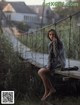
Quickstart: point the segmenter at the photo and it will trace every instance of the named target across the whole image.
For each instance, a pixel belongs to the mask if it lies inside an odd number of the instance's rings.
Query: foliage
[[[29,35],[25,36],[27,35],[21,36],[19,36],[19,39],[30,48],[34,51],[39,52],[46,53],[48,49],[48,44],[49,40],[47,38],[45,33],[44,36],[42,32],[37,32],[39,33]],[[43,41],[43,39],[44,39],[44,40]],[[43,47],[43,45],[44,45],[44,46]]]
[[[78,0],[73,0],[75,1],[70,0],[66,0],[66,3],[64,3],[64,6],[55,6],[57,7],[53,8],[53,11],[59,15],[61,19],[62,18],[68,16],[80,10],[80,1]],[[65,13],[65,11],[66,11],[66,12]]]
[[[17,53],[13,51],[13,48],[10,42],[5,38],[3,34],[0,34],[0,50],[1,48],[0,53],[0,81],[1,79],[0,84],[0,90],[11,90],[15,91],[16,99],[19,98],[23,99],[23,98],[25,99],[26,97],[26,100],[30,100],[30,97],[34,96],[32,97],[34,97],[39,94],[41,94],[38,90],[39,86],[41,86],[41,82],[39,82],[38,75],[36,73],[37,68],[34,67],[27,62],[22,61]],[[35,84],[35,88],[34,86]]]
[[[26,105],[26,103],[30,105],[80,105],[80,97],[66,97],[60,98],[53,96],[56,98],[47,99],[49,100],[41,102],[40,100],[37,101],[36,99],[28,103],[28,101],[19,101],[15,104],[18,105],[23,105],[21,104]]]
[[[20,24],[19,22],[17,26],[21,33],[22,32],[27,32],[29,29],[30,27],[26,24],[28,23],[20,22]]]

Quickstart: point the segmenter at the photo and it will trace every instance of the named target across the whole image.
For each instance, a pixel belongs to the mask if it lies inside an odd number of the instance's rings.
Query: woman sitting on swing
[[[50,81],[47,76],[47,73],[48,75],[51,71],[55,72],[53,71],[58,67],[64,68],[65,66],[65,62],[64,49],[63,44],[59,38],[55,30],[54,29],[50,29],[52,30],[49,30],[48,35],[48,37],[51,42],[50,41],[48,48],[49,46],[48,51],[49,49],[48,65],[46,67],[39,69],[38,74],[41,78],[43,82],[45,90],[43,97],[41,98],[42,102],[44,100],[53,93],[57,92],[56,91],[54,87],[52,85]]]

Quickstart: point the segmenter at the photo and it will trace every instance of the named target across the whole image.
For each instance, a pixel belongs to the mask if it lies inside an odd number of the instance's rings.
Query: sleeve
[[[51,60],[51,43],[49,43],[48,46],[48,61],[47,68],[49,68],[50,70]]]
[[[54,40],[52,43],[52,47],[55,58],[58,56],[58,49],[57,44],[57,40]]]
[[[64,48],[63,42],[62,44],[62,49],[60,49],[59,54],[60,64],[61,62],[62,67],[65,67],[66,63],[66,58]]]

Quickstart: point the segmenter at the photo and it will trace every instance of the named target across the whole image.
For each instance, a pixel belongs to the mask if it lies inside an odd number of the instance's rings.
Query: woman
[[[39,69],[38,74],[41,78],[42,79],[45,90],[45,92],[42,98],[41,97],[42,102],[44,100],[53,93],[57,92],[56,91],[54,87],[52,85],[50,81],[47,76],[47,74],[51,72],[51,71],[55,72],[53,71],[58,67],[64,68],[65,66],[65,61],[64,50],[63,45],[58,36],[55,30],[54,29],[50,29],[52,30],[49,30],[48,35],[48,37],[51,42],[50,42],[48,47],[49,47],[48,51],[49,49],[48,65],[46,67]]]

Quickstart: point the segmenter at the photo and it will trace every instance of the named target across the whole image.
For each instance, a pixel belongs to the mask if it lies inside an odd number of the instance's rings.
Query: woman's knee
[[[46,68],[42,68],[38,70],[38,75],[44,74],[43,73],[45,69]]]
[[[39,68],[38,75],[42,75],[46,73],[47,72],[49,71],[45,68],[41,68],[40,70]]]

